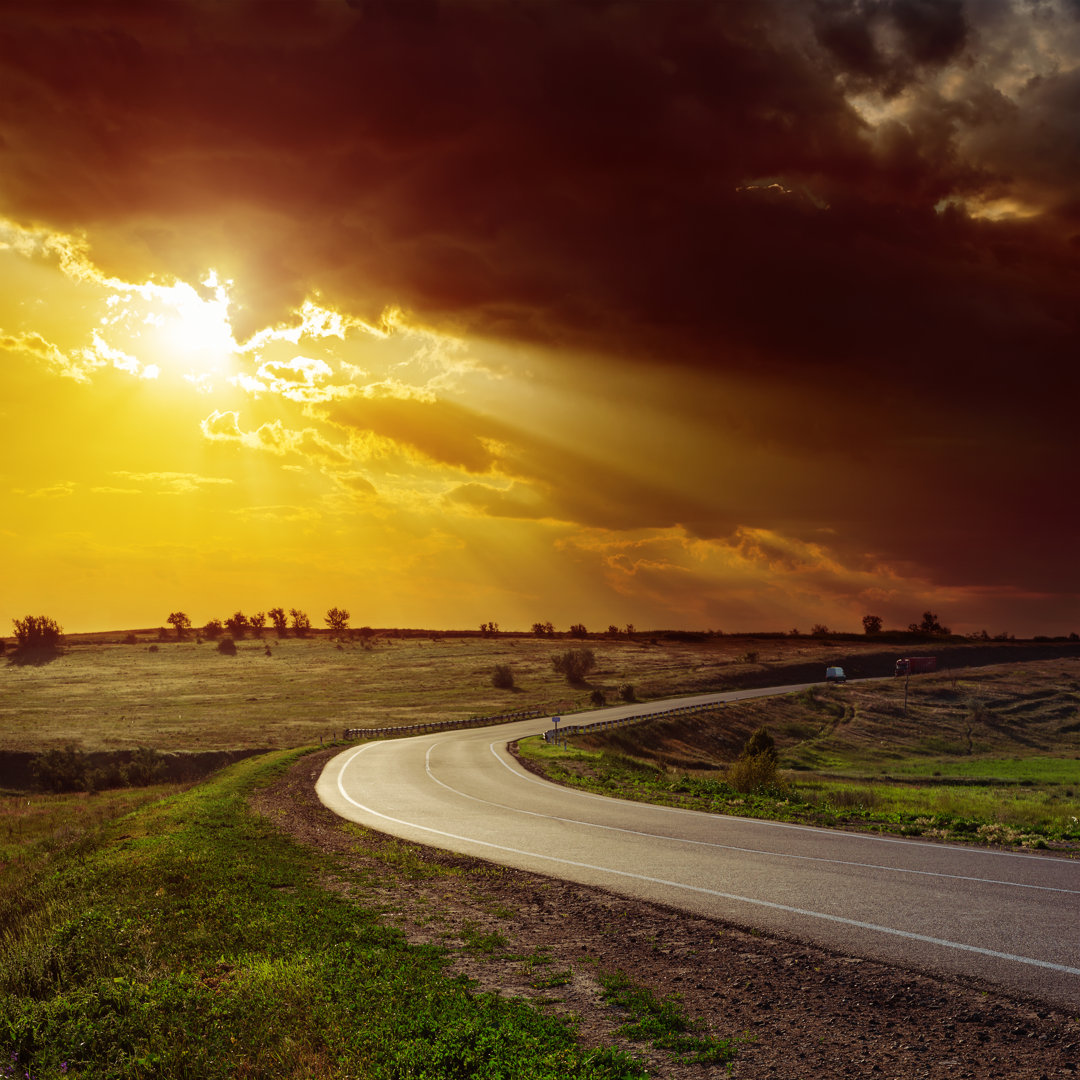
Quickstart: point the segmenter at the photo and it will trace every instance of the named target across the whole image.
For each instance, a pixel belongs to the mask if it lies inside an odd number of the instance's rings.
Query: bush
[[[552,657],[552,663],[555,671],[566,676],[568,683],[580,683],[587,674],[595,668],[596,664],[595,655],[591,649],[583,648],[573,648]]]
[[[513,689],[515,685],[514,675],[510,666],[503,664],[499,664],[494,667],[492,675],[492,684],[495,688],[502,689]]]
[[[593,690],[590,696],[590,703],[595,707],[603,707],[606,703],[606,695],[602,689],[597,688]]]
[[[22,619],[13,619],[17,649],[22,652],[55,652],[60,646],[63,630],[56,621],[44,615],[36,616],[29,615]]]
[[[87,766],[85,756],[71,744],[67,744],[62,750],[58,749],[49,750],[32,759],[30,767],[33,776],[41,786],[56,792],[83,790],[87,787]]]
[[[235,641],[230,637],[226,636],[219,641],[217,645],[217,649],[219,653],[230,656],[234,656],[238,653]]]
[[[784,783],[778,772],[775,758],[766,753],[753,756],[743,756],[729,766],[727,773],[727,781],[732,788],[743,794],[781,794],[784,789]]]
[[[621,700],[628,703],[636,702],[636,696],[634,687],[630,684],[625,684],[619,688],[619,695]]]
[[[166,764],[163,755],[155,749],[140,747],[134,753],[130,762],[123,771],[125,782],[132,786],[148,786],[165,780]]]
[[[782,794],[786,786],[777,769],[778,756],[773,739],[765,727],[761,727],[751,735],[744,745],[740,758],[728,768],[727,779],[730,786],[740,793],[749,794]]]
[[[763,754],[768,756],[774,762],[779,758],[775,746],[775,742],[773,738],[765,727],[759,727],[745,743],[741,753],[743,757],[755,757]]]

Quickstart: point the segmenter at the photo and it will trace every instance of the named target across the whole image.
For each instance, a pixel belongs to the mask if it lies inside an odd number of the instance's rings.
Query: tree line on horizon
[[[214,641],[227,634],[234,640],[241,640],[250,632],[253,637],[261,638],[269,622],[279,639],[287,637],[306,638],[314,632],[309,614],[301,609],[291,607],[287,613],[283,607],[274,607],[265,612],[259,611],[247,616],[240,609],[225,619],[211,619],[201,627],[194,627],[190,618],[185,611],[172,611],[165,621],[174,628],[176,640],[184,640],[193,630],[199,637]],[[351,633],[349,625],[351,616],[348,610],[334,606],[327,611],[324,619],[331,634],[339,637]],[[357,632],[362,636],[370,636],[373,631],[365,626]]]
[[[200,639],[215,641],[227,636],[236,641],[249,635],[260,640],[268,628],[272,628],[279,639],[289,637],[306,638],[315,633],[326,633],[339,639],[357,637],[369,642],[376,634],[372,627],[350,628],[350,611],[336,606],[328,609],[324,618],[328,631],[316,631],[308,614],[303,609],[277,607],[247,615],[239,610],[224,619],[213,618],[197,628],[185,611],[171,611],[166,621],[173,629],[176,640],[183,640],[193,633]],[[28,615],[21,619],[12,619],[15,641],[14,659],[34,659],[56,654],[63,640],[63,628],[54,618],[44,615]],[[573,623],[566,632],[557,631],[552,621],[535,621],[528,632],[539,638],[569,637],[575,639],[677,636],[689,640],[726,636],[724,631],[638,631],[632,622],[620,627],[610,623],[605,631],[591,633],[583,623]],[[906,629],[885,629],[883,617],[869,613],[862,618],[863,635],[885,639],[906,635],[943,640],[955,637],[949,627],[942,624],[936,612],[926,610],[920,622],[911,622]],[[849,632],[832,630],[826,624],[816,623],[805,634],[796,627],[779,636],[820,638],[850,636]],[[984,629],[964,636],[967,641],[1015,641],[1015,636],[1007,632],[991,635]],[[496,637],[504,633],[497,622],[491,621],[480,624],[479,632],[482,637]],[[1033,640],[1079,641],[1080,635],[1074,632],[1057,638],[1036,635]],[[163,626],[158,632],[159,640],[167,640],[170,634]],[[0,655],[6,650],[6,643],[0,637]],[[135,643],[135,634],[128,634],[127,643]],[[752,636],[778,636],[774,634],[753,634]]]

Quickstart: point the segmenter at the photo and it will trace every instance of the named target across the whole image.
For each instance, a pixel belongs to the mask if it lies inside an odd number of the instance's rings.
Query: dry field
[[[621,686],[632,685],[639,700],[739,687],[821,679],[826,664],[843,662],[852,674],[889,674],[892,658],[914,647],[866,641],[714,636],[696,642],[649,638],[577,641],[504,635],[493,638],[474,636],[378,637],[368,649],[358,641],[340,644],[327,638],[241,640],[236,657],[222,655],[211,642],[118,643],[90,638],[70,638],[63,655],[49,664],[20,666],[0,660],[0,751],[36,751],[71,744],[84,751],[132,749],[143,745],[163,751],[197,751],[310,745],[339,737],[345,728],[403,725],[488,716],[532,708],[565,712],[587,707],[592,690],[602,689],[613,703]],[[593,649],[598,663],[585,686],[572,687],[552,669],[551,656],[577,644]],[[985,646],[948,646],[955,663],[991,663]],[[491,686],[496,664],[510,666],[516,689],[502,691]],[[1033,647],[1016,645],[1017,657]],[[1080,651],[1077,646],[1058,646],[1058,650]]]
[[[343,729],[453,720],[535,707],[586,707],[591,689],[570,687],[552,668],[551,656],[580,643],[593,649],[599,662],[588,687],[607,687],[613,700],[619,686],[630,682],[640,697],[649,698],[718,687],[728,678],[767,669],[761,660],[788,657],[811,660],[834,653],[827,644],[809,641],[792,647],[723,637],[702,643],[543,640],[509,635],[497,637],[379,638],[370,649],[355,641],[340,645],[326,638],[240,641],[235,658],[220,654],[213,643],[176,642],[130,645],[97,642],[69,644],[61,658],[41,666],[0,665],[0,750],[36,750],[70,743],[83,750],[129,749],[141,746],[184,751],[306,745],[339,736]],[[510,665],[515,678],[515,690],[496,690],[490,681],[495,664]],[[748,651],[759,652],[758,663],[742,662]]]

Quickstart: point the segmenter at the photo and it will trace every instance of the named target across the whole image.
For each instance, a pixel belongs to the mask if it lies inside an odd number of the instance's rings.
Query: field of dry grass
[[[339,737],[344,729],[404,725],[491,716],[526,709],[568,712],[589,707],[590,695],[599,688],[614,703],[622,686],[631,685],[640,701],[745,686],[819,680],[827,664],[843,662],[851,674],[889,674],[893,655],[904,655],[907,646],[858,639],[833,641],[810,638],[713,636],[695,640],[637,637],[580,641],[507,635],[490,638],[475,636],[379,636],[369,648],[359,641],[339,643],[324,636],[240,641],[236,657],[220,654],[213,643],[140,641],[132,646],[94,636],[70,639],[60,658],[39,666],[0,662],[0,751],[36,751],[70,744],[83,751],[132,749],[141,746],[184,752],[309,745]],[[598,664],[584,685],[572,686],[552,669],[551,656],[577,644],[594,650]],[[985,648],[952,645],[950,664],[991,662]],[[502,691],[491,684],[495,665],[510,666],[516,688]],[[1018,643],[1015,652],[1026,657],[1033,650]]]
[[[183,751],[308,745],[340,735],[344,728],[401,725],[486,716],[535,707],[565,711],[587,707],[591,691],[601,687],[614,702],[619,687],[630,683],[641,700],[716,689],[747,679],[767,680],[771,669],[795,662],[823,667],[840,652],[874,651],[867,645],[845,643],[842,648],[815,639],[767,640],[717,637],[698,642],[637,639],[575,641],[503,635],[495,638],[467,637],[378,638],[371,649],[354,640],[341,645],[325,637],[239,642],[236,657],[222,656],[211,642],[118,643],[76,640],[53,662],[38,666],[0,663],[0,750],[38,750],[70,743],[82,750],[120,750],[141,746]],[[585,687],[572,687],[552,669],[551,656],[578,643],[593,649],[598,662]],[[510,665],[516,684],[513,690],[496,690],[491,679],[495,664]]]

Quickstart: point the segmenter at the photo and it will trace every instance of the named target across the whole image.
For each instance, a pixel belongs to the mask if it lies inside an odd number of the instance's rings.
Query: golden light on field
[[[860,628],[863,613],[904,628],[929,608],[956,630],[1061,634],[1078,628],[1077,527],[1060,494],[1072,486],[1078,274],[1070,84],[1080,56],[1080,21],[1058,0],[1029,20],[1020,6],[823,5],[798,16],[768,2],[715,20],[704,5],[543,6],[478,8],[446,0],[423,26],[379,5],[278,5],[257,25],[180,0],[146,18],[18,5],[4,15],[0,47],[0,563],[7,568],[2,619],[48,611],[70,630],[157,624],[179,607],[199,622],[238,609],[349,607],[355,624],[526,628],[536,621],[733,630]],[[105,63],[120,38],[132,64]],[[715,58],[700,72],[693,41]]]

